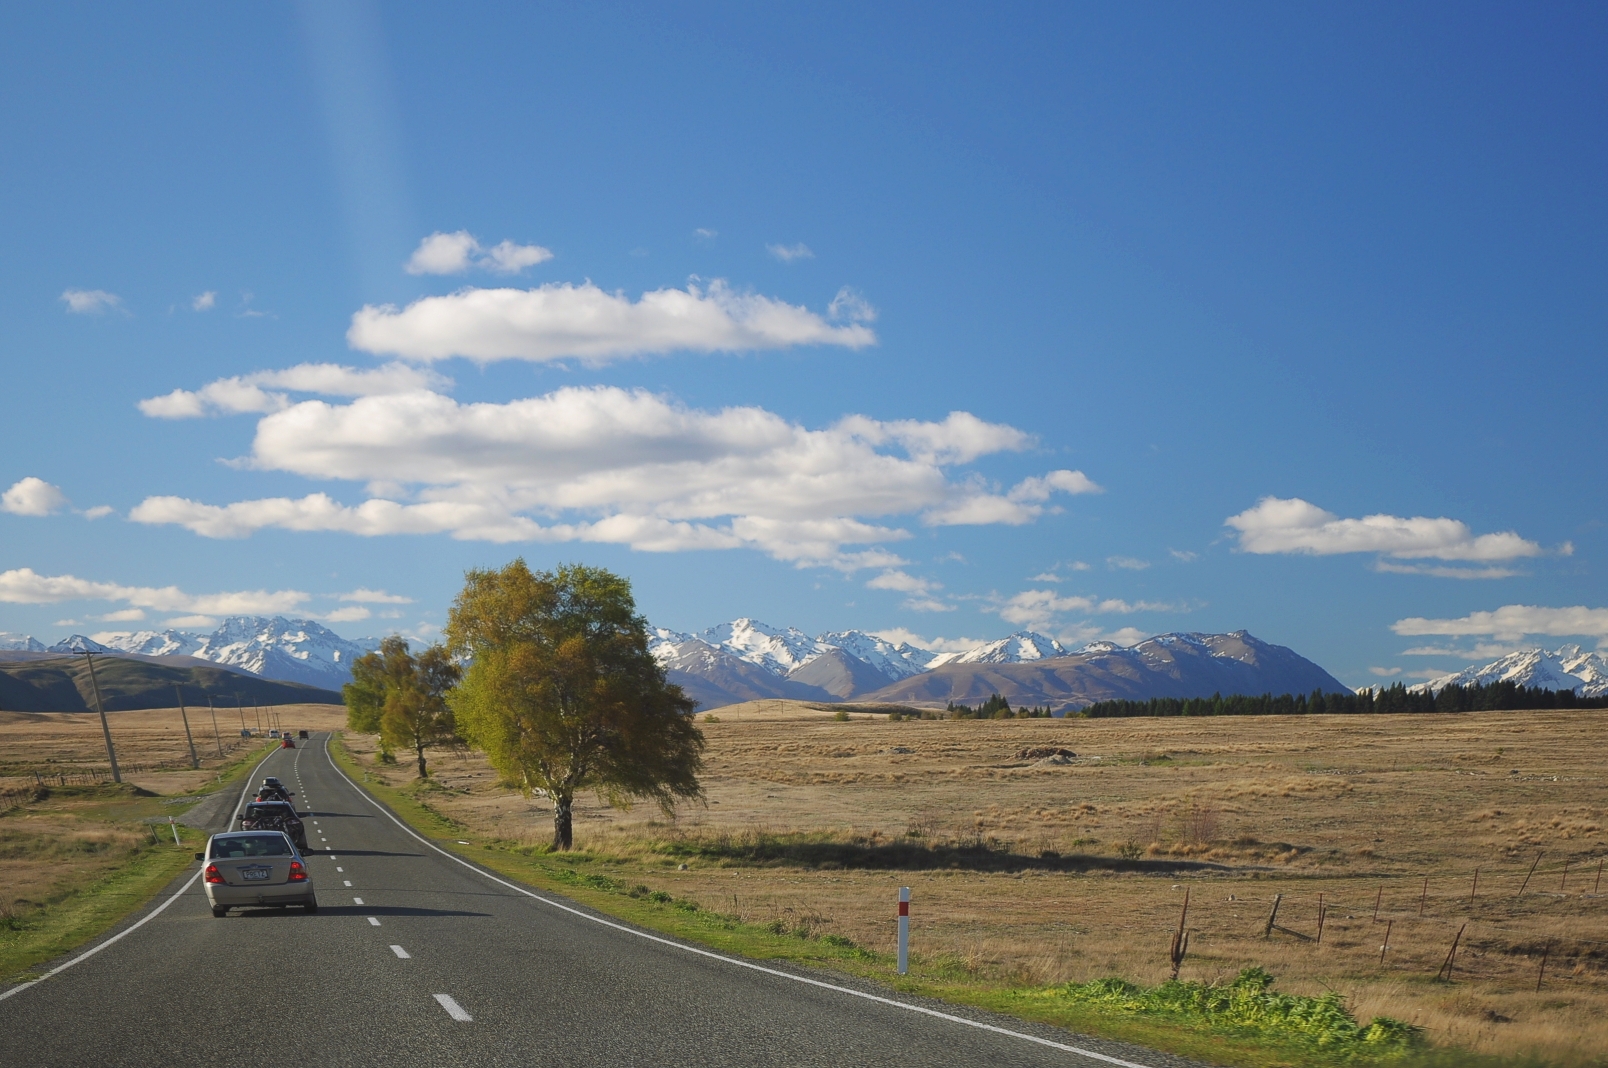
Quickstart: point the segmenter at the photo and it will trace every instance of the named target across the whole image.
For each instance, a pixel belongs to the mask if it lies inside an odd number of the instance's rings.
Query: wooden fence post
[[[1523,882],[1519,891],[1515,896],[1515,900],[1521,898],[1542,857],[1545,855],[1544,851],[1538,854]]]
[[[1466,921],[1460,928],[1456,936],[1446,959],[1437,974],[1437,980],[1443,979],[1447,982],[1451,982],[1455,956],[1463,933],[1467,926]]]
[[[1266,922],[1264,930],[1264,939],[1269,938],[1274,927],[1280,904],[1283,895],[1279,893],[1275,895],[1271,912]]]

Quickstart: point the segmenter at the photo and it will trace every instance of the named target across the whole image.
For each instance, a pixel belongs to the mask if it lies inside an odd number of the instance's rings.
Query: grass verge
[[[193,855],[208,836],[200,830],[179,825],[180,844],[174,845],[168,823],[157,823],[141,829],[142,840],[125,861],[82,886],[69,885],[51,894],[39,907],[22,912],[2,901],[0,911],[0,984],[35,979],[38,966],[67,955],[116,926],[145,905],[193,862]],[[152,809],[151,795],[108,783],[99,787],[49,788],[31,809],[53,800],[71,799],[72,808],[53,816],[76,816],[82,820],[139,827]],[[241,778],[268,752],[265,748],[242,756],[221,771],[222,782],[215,789],[228,790],[238,786]]]
[[[535,888],[550,891],[642,928],[747,958],[828,968],[878,982],[900,992],[934,998],[1236,1068],[1289,1068],[1295,1066],[1385,1065],[1424,1068],[1456,1065],[1471,1068],[1518,1068],[1543,1062],[1481,1056],[1450,1049],[1423,1047],[1396,1025],[1356,1025],[1334,998],[1294,998],[1272,992],[1259,976],[1254,991],[1169,983],[1148,990],[1115,980],[1045,988],[976,977],[959,961],[912,956],[910,975],[897,976],[892,956],[855,945],[851,940],[796,925],[746,923],[638,882],[618,858],[582,850],[552,853],[474,834],[432,805],[430,784],[388,787],[359,764],[336,734],[329,746],[339,766],[419,833],[445,849]]]

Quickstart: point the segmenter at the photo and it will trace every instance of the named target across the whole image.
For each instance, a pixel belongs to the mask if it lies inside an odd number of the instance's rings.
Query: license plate
[[[271,874],[271,868],[241,868],[240,872],[243,880],[254,881],[267,880]]]

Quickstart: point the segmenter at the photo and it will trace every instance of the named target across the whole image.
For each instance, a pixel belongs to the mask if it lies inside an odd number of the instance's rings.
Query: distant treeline
[[[996,693],[976,708],[951,701],[943,711],[931,709],[918,710],[912,709],[890,713],[890,719],[920,718],[925,719],[1000,719],[1023,718],[1050,718],[1052,714],[1049,706],[1012,709],[1007,699]]]
[[[1099,702],[1068,715],[1095,718],[1190,716],[1437,713],[1549,709],[1585,709],[1608,708],[1608,697],[1584,698],[1571,691],[1524,687],[1507,680],[1470,686],[1450,685],[1435,693],[1411,691],[1401,683],[1357,693],[1324,693],[1318,690],[1309,695],[1214,695],[1209,698],[1157,698],[1146,701],[1116,700]]]

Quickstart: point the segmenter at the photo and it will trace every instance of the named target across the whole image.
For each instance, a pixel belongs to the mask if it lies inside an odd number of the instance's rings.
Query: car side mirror
[[[197,852],[193,854],[195,860],[199,861],[204,859],[204,852]]]

